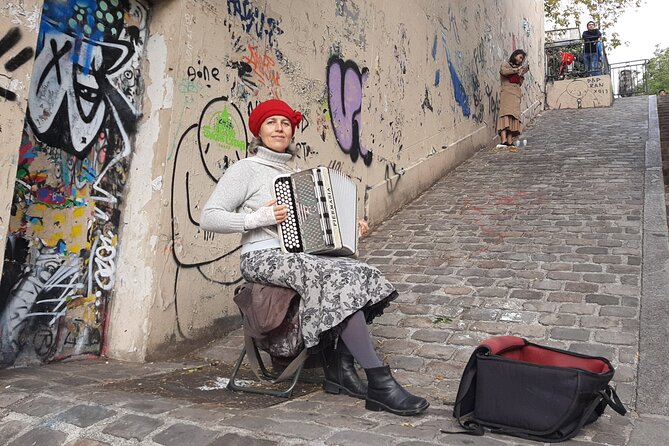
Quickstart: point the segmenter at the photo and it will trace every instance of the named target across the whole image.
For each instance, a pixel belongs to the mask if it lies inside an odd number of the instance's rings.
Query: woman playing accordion
[[[319,344],[330,345],[333,339],[339,337],[335,348],[324,349],[325,391],[332,393],[343,393],[366,400],[366,408],[370,410],[383,410],[400,415],[417,415],[429,407],[426,399],[411,394],[394,379],[388,366],[383,364],[376,352],[367,325],[398,295],[393,286],[376,268],[349,257],[331,257],[281,250],[276,227],[288,218],[287,206],[276,203],[272,196],[274,178],[292,171],[289,165],[295,154],[292,136],[303,115],[282,101],[274,99],[262,103],[253,110],[249,118],[249,127],[255,138],[249,145],[248,151],[251,156],[235,163],[222,176],[202,212],[200,223],[201,229],[222,233],[242,233],[240,265],[242,275],[249,282],[274,285],[294,289],[300,296],[300,321],[305,347],[318,350]],[[354,359],[365,369],[367,384],[362,382],[355,370]],[[361,224],[361,232],[366,232],[367,224]]]

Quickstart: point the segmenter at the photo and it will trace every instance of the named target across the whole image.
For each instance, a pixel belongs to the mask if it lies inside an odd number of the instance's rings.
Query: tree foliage
[[[626,10],[633,7],[637,8],[641,6],[643,0],[544,0],[544,7],[545,17],[558,27],[565,28],[574,24],[580,28],[582,24],[584,29],[586,23],[591,20],[595,22],[602,33],[604,38],[609,46],[615,48],[621,44],[618,33],[614,32],[608,32]]]
[[[669,48],[661,49],[658,44],[654,52],[654,57],[649,60],[646,69],[647,82],[649,94],[656,94],[661,89],[669,90]]]

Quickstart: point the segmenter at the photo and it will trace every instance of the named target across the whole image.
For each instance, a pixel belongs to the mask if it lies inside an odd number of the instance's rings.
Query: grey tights
[[[363,311],[359,310],[349,317],[341,333],[340,338],[356,360],[364,369],[382,367],[383,364],[376,353],[371,336],[368,330]]]

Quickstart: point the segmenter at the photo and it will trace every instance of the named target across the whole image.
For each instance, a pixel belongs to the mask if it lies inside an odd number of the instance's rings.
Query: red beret
[[[292,129],[294,134],[295,127],[299,124],[302,119],[302,114],[298,111],[294,111],[289,105],[282,101],[277,99],[272,99],[263,102],[254,108],[249,117],[249,128],[254,136],[258,137],[259,131],[262,124],[269,117],[277,115],[286,117],[290,120]]]

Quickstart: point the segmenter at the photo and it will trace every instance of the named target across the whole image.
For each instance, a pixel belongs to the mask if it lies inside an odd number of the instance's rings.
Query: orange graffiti
[[[244,61],[250,65],[253,69],[254,77],[264,86],[269,87],[276,98],[280,98],[280,73],[276,68],[276,63],[269,53],[266,52],[261,56],[258,52],[256,47],[250,44],[247,47],[249,55],[244,57]]]

